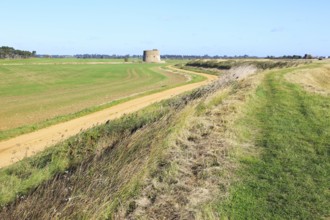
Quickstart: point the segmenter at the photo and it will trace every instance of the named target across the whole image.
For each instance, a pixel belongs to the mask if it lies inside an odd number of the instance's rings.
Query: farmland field
[[[54,64],[61,64],[80,63],[120,63],[124,62],[124,59],[87,59],[67,58],[34,58],[32,59],[0,59],[0,64],[45,64],[49,63]],[[129,59],[130,62],[137,62],[140,60],[136,59]]]
[[[92,63],[88,60],[84,62],[80,60],[76,64],[70,60],[58,60],[46,59],[43,64],[36,59],[33,60],[1,61],[0,66],[0,119],[0,134],[4,131],[41,122],[47,120],[61,116],[78,112],[91,107],[98,106],[145,92],[149,92],[155,90],[164,89],[185,83],[188,79],[184,76],[179,74],[174,74],[163,68],[164,64],[140,64],[136,63],[122,64],[114,64],[95,62]]]

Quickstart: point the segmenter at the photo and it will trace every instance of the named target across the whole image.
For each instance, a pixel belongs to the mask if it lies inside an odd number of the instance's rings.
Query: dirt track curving
[[[143,108],[151,104],[194,89],[207,84],[211,81],[217,79],[217,76],[216,76],[193,72],[194,74],[198,74],[207,77],[206,81],[186,85],[149,95],[126,102],[101,111],[96,112],[73,120],[54,125],[31,133],[26,134],[4,141],[0,142],[0,168],[10,165],[26,157],[28,157],[72,136],[77,134],[82,131],[92,127],[98,124],[104,123],[108,120],[114,119],[126,114],[134,112]],[[190,73],[190,71],[179,70],[171,67],[173,70]]]

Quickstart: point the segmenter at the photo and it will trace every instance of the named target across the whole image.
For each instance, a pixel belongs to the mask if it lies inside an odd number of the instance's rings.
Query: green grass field
[[[35,129],[35,124],[63,116],[76,113],[91,108],[98,110],[94,107],[110,104],[109,103],[146,92],[168,88],[185,83],[187,80],[183,75],[171,73],[163,68],[166,64],[144,64],[138,63],[130,64],[94,64],[99,60],[93,60],[93,64],[88,60],[77,60],[83,63],[78,63],[72,64],[72,59],[63,60],[59,59],[32,59],[28,60],[6,60],[0,62],[0,104],[0,139],[8,138],[18,133],[23,133]],[[21,129],[27,126],[31,128],[28,129]],[[21,61],[25,64],[20,65]]]

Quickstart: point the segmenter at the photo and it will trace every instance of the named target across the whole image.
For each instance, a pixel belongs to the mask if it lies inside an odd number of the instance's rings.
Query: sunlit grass
[[[238,159],[243,167],[237,175],[242,179],[231,191],[230,199],[223,205],[219,205],[219,211],[222,216],[227,216],[234,219],[317,219],[329,217],[330,203],[329,183],[330,179],[330,162],[329,158],[330,140],[330,97],[309,94],[297,85],[288,82],[282,77],[293,69],[269,73],[262,84],[258,88],[254,97],[249,104],[249,114],[239,123],[248,131],[254,131],[254,137],[247,135],[246,137],[254,139],[258,152],[251,154],[240,155]]]

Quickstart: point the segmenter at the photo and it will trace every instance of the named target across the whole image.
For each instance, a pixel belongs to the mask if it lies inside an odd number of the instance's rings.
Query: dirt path
[[[98,124],[104,123],[108,120],[118,118],[123,115],[137,111],[151,104],[194,89],[207,84],[211,81],[217,79],[217,76],[176,69],[170,66],[171,69],[182,72],[198,74],[207,77],[206,81],[186,85],[142,97],[90,114],[73,120],[61,123],[30,133],[26,134],[4,141],[0,142],[0,168],[10,165],[26,157],[28,157],[72,136],[77,134],[83,130],[90,128]]]

